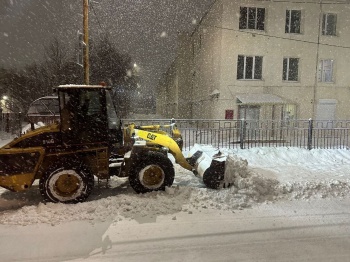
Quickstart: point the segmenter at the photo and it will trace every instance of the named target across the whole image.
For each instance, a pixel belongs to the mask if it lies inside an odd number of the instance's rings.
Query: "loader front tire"
[[[132,188],[138,193],[145,193],[154,191],[165,190],[166,187],[170,187],[173,183],[175,175],[174,168],[172,163],[168,157],[161,153],[157,152],[148,152],[143,154],[135,159],[130,170],[129,178],[129,182]]]
[[[52,202],[71,203],[84,202],[90,194],[93,188],[94,184],[94,178],[89,169],[84,166],[80,165],[70,165],[66,163],[58,164],[52,166],[48,169],[40,180],[39,184],[40,192],[43,197],[45,201]]]

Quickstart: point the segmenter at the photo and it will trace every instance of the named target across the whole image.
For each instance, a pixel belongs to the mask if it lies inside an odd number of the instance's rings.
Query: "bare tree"
[[[105,82],[113,88],[113,99],[116,105],[118,113],[121,117],[125,117],[128,113],[130,111],[131,103],[135,96],[135,92],[137,85],[137,79],[135,75],[128,73],[132,72],[133,66],[131,57],[118,51],[117,47],[113,44],[107,35],[103,35],[98,42],[92,42],[90,47],[91,53],[90,57],[91,69],[91,77],[90,81],[93,83]]]
[[[45,49],[43,62],[39,64],[34,63],[25,67],[23,70],[7,69],[0,69],[0,88],[6,87],[14,98],[18,100],[22,108],[26,111],[32,101],[40,97],[52,94],[52,88],[60,84],[81,84],[83,81],[83,71],[81,67],[75,63],[74,57],[69,55],[69,52],[64,44],[59,39],[55,38]],[[92,43],[90,58],[91,70],[91,76],[90,83],[97,84],[103,81],[112,86],[115,92],[114,99],[121,116],[124,116],[129,111],[130,103],[135,89],[136,91],[137,79],[130,74],[128,78],[126,73],[132,69],[131,58],[127,55],[121,54],[107,36],[105,36],[95,44],[93,40]]]

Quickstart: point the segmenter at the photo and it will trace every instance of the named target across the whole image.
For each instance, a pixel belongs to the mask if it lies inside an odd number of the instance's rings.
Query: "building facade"
[[[176,59],[167,72],[158,87],[157,112],[165,117],[208,119],[265,119],[269,120],[298,119],[337,120],[350,119],[350,75],[347,71],[350,67],[350,4],[348,0],[331,1],[313,0],[299,1],[217,0],[204,16],[193,33],[180,35],[178,53]]]

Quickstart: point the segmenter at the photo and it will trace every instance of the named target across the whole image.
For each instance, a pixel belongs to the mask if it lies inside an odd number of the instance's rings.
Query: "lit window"
[[[319,82],[333,82],[333,60],[328,59],[326,60],[321,60],[319,63]]]

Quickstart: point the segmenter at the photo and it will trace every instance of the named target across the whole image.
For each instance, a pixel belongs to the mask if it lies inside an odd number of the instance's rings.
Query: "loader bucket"
[[[206,186],[209,188],[216,189],[221,188],[224,182],[225,164],[227,156],[221,153],[219,150],[213,151],[211,146],[210,149],[204,145],[195,144],[193,148],[189,151],[189,158],[186,159],[192,167],[193,165],[195,175],[201,178]]]

